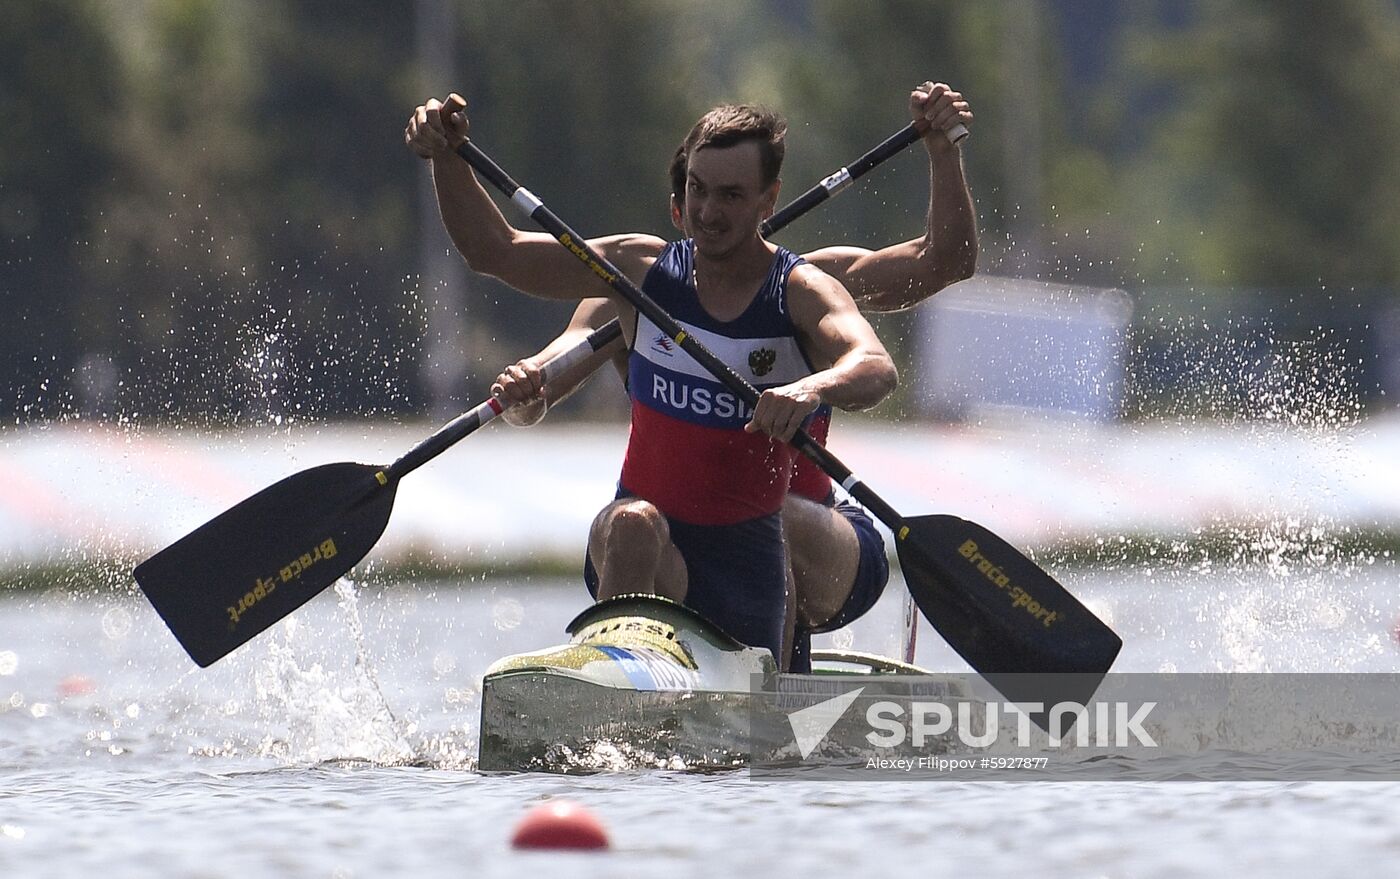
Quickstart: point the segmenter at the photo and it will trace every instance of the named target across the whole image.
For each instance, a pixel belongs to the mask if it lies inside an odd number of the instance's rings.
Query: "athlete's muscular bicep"
[[[960,278],[941,270],[935,265],[923,239],[914,239],[877,250],[848,246],[837,246],[819,249],[803,256],[808,262],[833,276],[844,285],[862,310],[877,312],[896,311],[914,306]]]
[[[870,324],[859,311],[849,291],[834,277],[805,265],[794,270],[789,280],[788,291],[789,309],[800,340],[817,370],[828,369],[844,357],[861,352],[884,354],[885,350]]]
[[[543,298],[563,300],[579,300],[603,296],[616,296],[608,285],[582,260],[564,247],[551,235],[541,232],[510,229],[508,246],[495,248],[488,258],[471,261],[472,268],[482,273],[490,275],[525,293]],[[623,234],[588,240],[594,251],[613,264],[626,276],[636,281],[645,276],[646,270],[665,245],[663,240],[654,236],[635,234]]]
[[[809,265],[797,267],[790,277],[788,288],[789,309],[800,339],[818,371],[807,380],[826,402],[844,409],[862,409],[875,405],[892,391],[897,382],[897,372],[891,358],[870,324],[860,312],[848,291],[837,279]]]

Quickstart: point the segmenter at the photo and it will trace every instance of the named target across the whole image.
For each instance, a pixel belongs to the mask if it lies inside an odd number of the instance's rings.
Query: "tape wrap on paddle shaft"
[[[821,185],[833,196],[848,186],[853,182],[853,178],[848,168],[843,167],[837,172],[830,175],[821,181]]]
[[[520,186],[511,197],[511,201],[527,216],[533,216],[535,210],[543,206],[542,201],[526,188]]]

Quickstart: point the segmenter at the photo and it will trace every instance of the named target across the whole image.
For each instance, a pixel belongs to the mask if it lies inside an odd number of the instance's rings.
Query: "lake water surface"
[[[716,774],[639,770],[576,777],[477,774],[474,767],[480,674],[498,655],[557,643],[585,594],[574,582],[535,581],[360,590],[344,582],[234,654],[204,671],[195,667],[142,599],[120,588],[77,598],[64,593],[0,595],[0,876],[517,876],[889,875],[1182,877],[1219,874],[1341,876],[1400,862],[1400,783],[840,782],[751,780],[746,772]],[[1127,645],[1116,671],[1400,672],[1394,629],[1400,609],[1394,560],[1329,561],[1312,568],[1261,563],[1226,569],[1204,563],[1065,573],[1062,580],[1122,634]],[[588,805],[611,827],[614,849],[601,855],[519,853],[508,846],[512,826],[529,807],[560,795]],[[893,582],[885,600],[850,633],[834,636],[861,650],[894,651],[901,587]],[[964,671],[965,666],[925,627],[918,662],[935,670]]]

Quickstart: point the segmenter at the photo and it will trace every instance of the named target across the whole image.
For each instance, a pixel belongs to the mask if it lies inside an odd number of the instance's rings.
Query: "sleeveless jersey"
[[[628,388],[632,402],[631,429],[620,482],[624,491],[649,501],[670,518],[695,525],[728,525],[779,512],[789,485],[795,452],[792,446],[760,433],[744,433],[753,411],[645,316],[640,314],[629,359]],[[668,244],[647,274],[642,288],[686,331],[761,391],[796,381],[814,371],[799,344],[787,307],[787,277],[804,260],[779,247],[767,276],[748,308],[735,321],[716,321],[700,304],[694,281],[694,244],[688,239]]]

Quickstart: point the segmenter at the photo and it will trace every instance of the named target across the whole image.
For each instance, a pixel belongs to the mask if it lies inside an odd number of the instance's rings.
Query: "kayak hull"
[[[819,652],[813,655],[820,667],[812,674],[779,674],[770,652],[739,644],[702,618],[678,604],[653,596],[622,596],[591,606],[568,626],[569,644],[500,659],[483,676],[479,768],[484,771],[585,773],[650,768],[697,770],[740,768],[759,758],[769,763],[798,758],[787,724],[771,722],[776,712],[789,712],[847,691],[853,675],[858,675],[866,693],[958,701],[967,695],[960,676],[933,676],[913,666],[868,654]],[[853,718],[832,728],[824,746],[828,752],[850,746],[852,753],[870,750],[863,738],[870,728]]]

